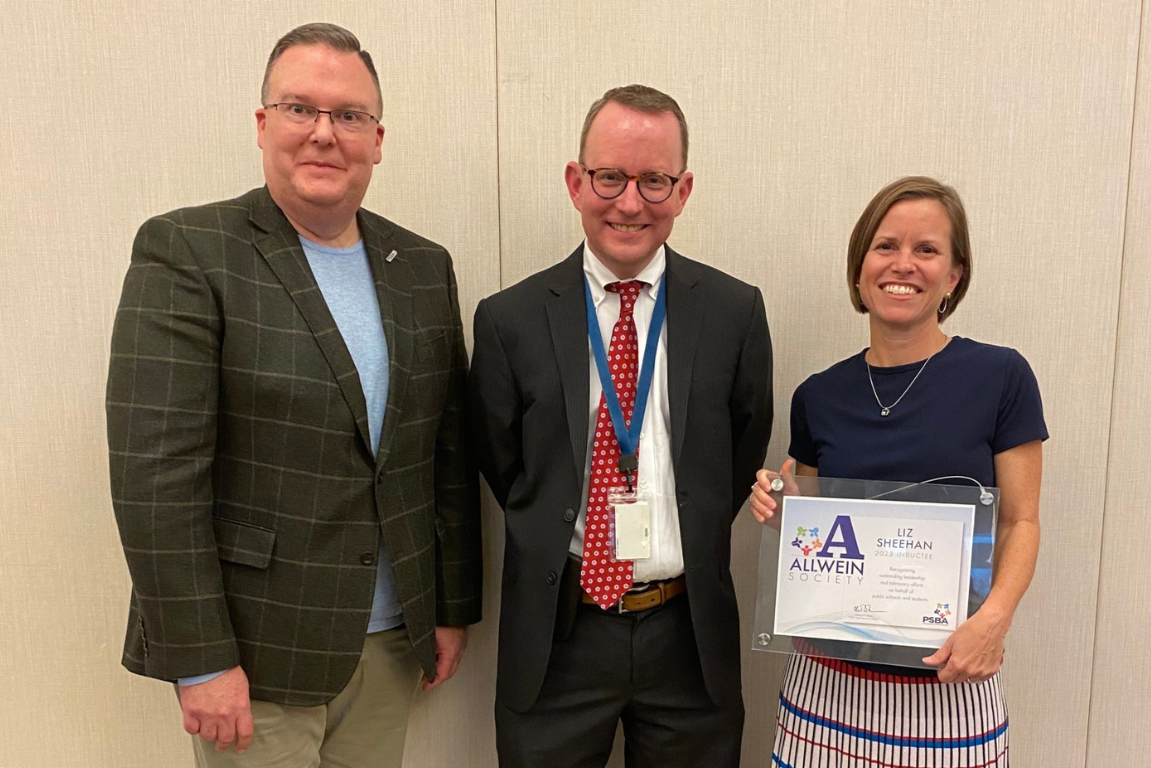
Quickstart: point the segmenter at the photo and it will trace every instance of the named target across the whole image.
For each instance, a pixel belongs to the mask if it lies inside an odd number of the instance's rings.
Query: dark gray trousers
[[[538,699],[526,713],[516,713],[496,701],[495,715],[500,768],[601,768],[608,762],[618,723],[622,721],[625,739],[625,762],[628,768],[739,768],[744,709],[737,691],[732,704],[717,707],[706,691],[692,627],[688,597],[683,594],[660,607],[635,614],[605,612],[593,605],[580,605],[572,631],[566,639],[554,641],[547,673]]]

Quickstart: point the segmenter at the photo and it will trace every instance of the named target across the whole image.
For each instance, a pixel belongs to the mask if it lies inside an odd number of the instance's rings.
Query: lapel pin
[[[391,250],[389,254],[385,258],[386,263],[391,263],[395,258],[397,254],[397,250]]]

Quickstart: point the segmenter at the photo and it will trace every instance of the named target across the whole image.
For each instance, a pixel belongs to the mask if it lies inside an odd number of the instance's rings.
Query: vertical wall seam
[[[1085,744],[1084,749],[1084,768],[1090,766],[1092,739],[1092,726],[1095,692],[1094,687],[1098,661],[1100,657],[1099,638],[1103,580],[1103,556],[1108,526],[1107,515],[1112,468],[1112,452],[1116,419],[1116,393],[1118,380],[1120,337],[1124,312],[1124,287],[1127,270],[1127,225],[1130,212],[1135,149],[1135,125],[1138,115],[1140,90],[1139,86],[1142,74],[1142,52],[1144,20],[1147,0],[1141,0],[1137,24],[1137,41],[1135,55],[1135,75],[1131,99],[1129,130],[1128,171],[1126,182],[1126,194],[1123,208],[1117,305],[1115,315],[1115,325],[1110,412],[1105,464],[1106,468],[1100,536],[1100,557],[1096,588],[1096,606],[1093,626],[1091,664],[1089,677]]]
[[[501,89],[500,70],[499,25],[499,0],[493,0],[493,16],[495,95],[494,103],[495,109],[495,130],[497,193],[497,228],[498,286],[501,291],[505,286],[503,278],[504,270],[503,258],[502,175],[501,149],[502,135],[500,128],[500,93]]]

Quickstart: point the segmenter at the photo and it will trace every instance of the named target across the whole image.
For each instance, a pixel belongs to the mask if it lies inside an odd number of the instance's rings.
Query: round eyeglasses
[[[581,164],[581,169],[589,175],[592,188],[596,195],[606,200],[614,199],[622,195],[629,182],[635,181],[638,193],[647,203],[658,204],[669,199],[675,185],[681,178],[658,172],[649,172],[636,175],[629,175],[618,169],[610,168],[589,169]]]

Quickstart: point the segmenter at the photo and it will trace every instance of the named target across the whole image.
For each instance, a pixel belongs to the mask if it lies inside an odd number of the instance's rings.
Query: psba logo
[[[949,624],[947,617],[951,615],[949,607],[949,603],[937,603],[937,608],[934,610],[933,615],[923,617],[923,623],[935,624],[940,625],[945,625]]]

